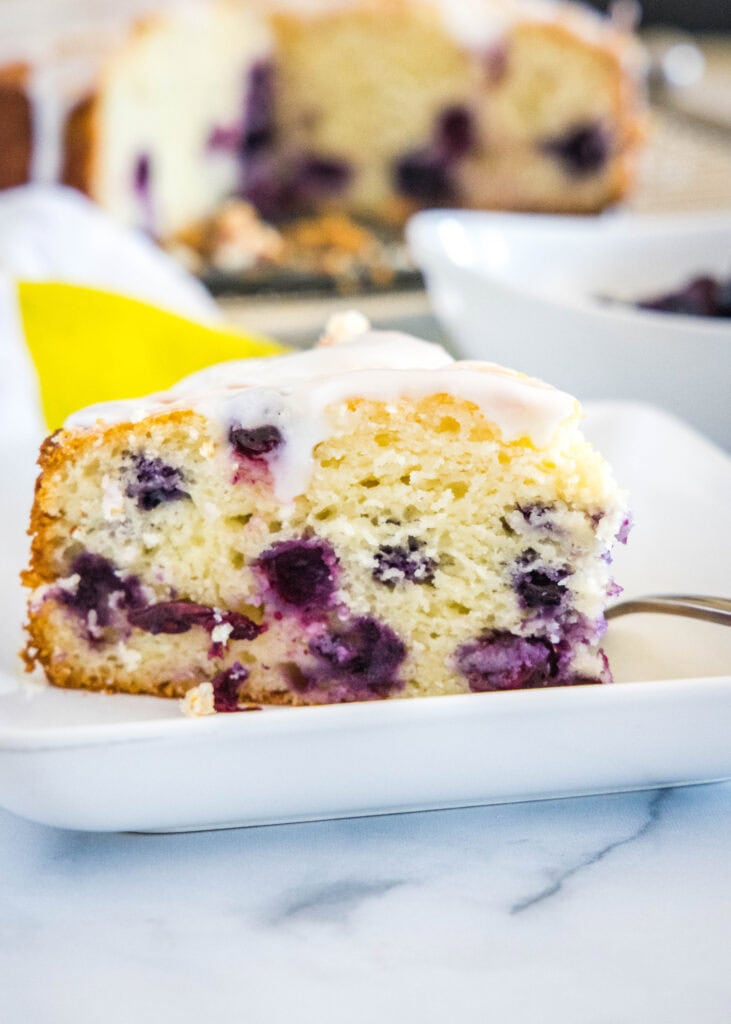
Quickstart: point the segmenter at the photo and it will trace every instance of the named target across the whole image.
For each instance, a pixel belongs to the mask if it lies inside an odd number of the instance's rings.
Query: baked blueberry
[[[250,459],[259,460],[268,455],[282,445],[284,439],[279,429],[273,425],[266,425],[250,428],[245,428],[235,423],[229,430],[229,440],[236,452],[240,455]]]
[[[212,681],[214,696],[214,707],[217,712],[236,712],[242,710],[239,706],[239,698],[241,686],[249,677],[249,671],[237,661],[231,667],[217,674]]]
[[[550,566],[542,563],[534,550],[529,548],[516,561],[516,567],[513,573],[513,586],[524,609],[547,610],[561,608],[568,593],[564,581],[571,571],[565,567]]]
[[[179,634],[188,632],[193,626],[200,626],[210,632],[218,625],[225,624],[232,626],[229,638],[236,640],[253,640],[263,629],[245,615],[235,612],[218,612],[210,606],[187,601],[166,601],[130,611],[128,618],[132,625],[154,635],[161,634]]]
[[[189,493],[182,489],[183,475],[180,470],[163,462],[161,458],[148,458],[142,454],[135,454],[133,458],[134,474],[126,489],[126,496],[136,498],[139,508],[149,511],[164,503],[190,498]]]
[[[337,559],[330,545],[316,538],[280,542],[262,554],[257,563],[274,594],[286,604],[300,609],[312,611],[325,608],[331,603],[336,584]]]
[[[85,551],[75,559],[71,566],[71,574],[79,577],[75,591],[62,589],[58,596],[62,604],[87,618],[91,612],[95,615],[95,626],[104,627],[112,623],[113,613],[118,610],[138,608],[145,603],[139,580],[135,576],[122,577],[111,561],[102,556]]]
[[[504,631],[487,631],[480,637],[464,644],[457,650],[457,665],[466,678],[472,691],[479,692],[525,688],[547,685],[552,674],[551,646],[545,639],[520,637]]]
[[[398,669],[406,656],[406,647],[390,627],[372,617],[360,617],[337,629],[331,629],[309,642],[310,650],[326,668],[325,677],[345,685],[355,698],[371,695],[384,696],[401,685],[396,676]]]
[[[604,167],[609,158],[611,146],[607,131],[601,124],[592,122],[575,126],[563,134],[550,139],[543,144],[546,152],[556,157],[566,171],[576,177],[582,177],[597,173]]]
[[[374,560],[375,564],[372,573],[373,577],[386,586],[393,588],[399,582],[403,580],[414,583],[425,584],[433,582],[436,561],[423,553],[424,543],[409,535],[406,545],[381,545],[376,553]]]

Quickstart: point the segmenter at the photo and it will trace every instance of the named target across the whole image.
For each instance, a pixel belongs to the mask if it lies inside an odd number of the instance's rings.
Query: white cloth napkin
[[[134,297],[198,321],[213,322],[221,318],[218,308],[202,284],[168,256],[144,234],[121,227],[102,210],[78,192],[59,186],[29,185],[0,193],[0,273],[15,279],[60,281],[85,285]]]
[[[17,280],[58,281],[89,286],[137,298],[200,322],[212,323],[221,318],[220,311],[204,286],[162,251],[145,235],[122,228],[100,209],[76,191],[58,186],[30,185],[0,193],[0,445],[32,434],[35,440],[41,428],[36,376],[25,346],[17,308],[14,285]]]

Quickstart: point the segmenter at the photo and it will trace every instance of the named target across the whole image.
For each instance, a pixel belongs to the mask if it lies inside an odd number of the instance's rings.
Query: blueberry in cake
[[[723,278],[710,275],[700,275],[689,280],[684,286],[673,291],[637,302],[637,308],[658,312],[695,316],[719,318],[731,318],[731,277]]]
[[[129,0],[92,6],[82,0],[59,0],[38,14],[38,0],[3,0],[12,4],[0,57],[0,187],[28,181],[63,181],[85,191],[125,224],[141,228],[166,241],[194,236],[199,225],[213,218],[229,196],[244,198],[266,218],[332,210],[400,223],[416,208],[440,205],[550,211],[597,211],[622,198],[629,190],[644,129],[641,58],[633,36],[577,4],[547,0],[342,0],[304,5],[230,0],[192,3],[179,0]]]
[[[23,581],[30,589],[27,662],[40,665],[54,685],[184,697],[219,710],[234,710],[245,702],[307,704],[610,681],[609,668],[600,646],[607,598],[618,591],[609,576],[612,547],[626,538],[628,521],[624,498],[604,461],[579,432],[580,409],[575,399],[540,382],[489,363],[454,361],[442,348],[398,333],[370,331],[357,315],[331,327],[319,346],[307,352],[212,366],[159,395],[84,409],[44,443],[31,527],[33,556]]]

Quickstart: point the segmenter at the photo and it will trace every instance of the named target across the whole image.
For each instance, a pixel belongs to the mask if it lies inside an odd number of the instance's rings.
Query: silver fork
[[[727,625],[731,625],[731,598],[693,595],[650,595],[618,602],[607,609],[605,618],[610,619],[628,614],[642,612],[655,612],[688,617]]]

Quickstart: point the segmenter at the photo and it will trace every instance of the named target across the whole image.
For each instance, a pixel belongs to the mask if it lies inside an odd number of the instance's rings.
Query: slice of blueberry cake
[[[610,681],[600,644],[607,596],[617,591],[610,577],[611,547],[628,529],[625,501],[605,463],[579,432],[580,409],[575,399],[536,380],[487,363],[454,361],[442,348],[404,335],[372,331],[355,315],[331,327],[319,346],[307,352],[212,366],[159,395],[84,409],[44,443],[33,516],[27,659],[57,685],[182,697],[191,689],[193,707],[231,711],[248,702],[306,704]]]

